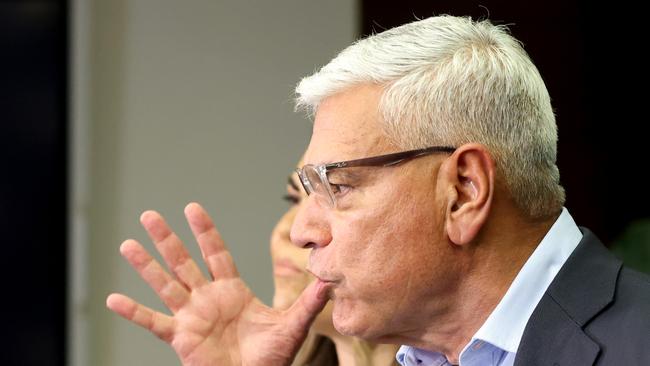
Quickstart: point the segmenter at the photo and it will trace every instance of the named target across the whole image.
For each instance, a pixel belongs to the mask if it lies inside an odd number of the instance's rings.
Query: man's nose
[[[311,195],[304,199],[297,212],[291,228],[290,237],[293,244],[302,248],[308,248],[323,247],[329,245],[332,239],[331,235],[330,224],[327,219],[327,213],[325,208],[321,206],[315,196]]]

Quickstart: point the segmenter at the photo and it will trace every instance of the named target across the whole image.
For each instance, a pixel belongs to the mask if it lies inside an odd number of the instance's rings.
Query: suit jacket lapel
[[[583,239],[564,265],[540,301],[528,322],[525,329],[516,356],[514,366],[551,365],[593,365],[601,348],[583,331],[584,326],[609,304],[613,300],[617,279],[622,263],[613,257],[597,238],[588,229],[582,228]]]

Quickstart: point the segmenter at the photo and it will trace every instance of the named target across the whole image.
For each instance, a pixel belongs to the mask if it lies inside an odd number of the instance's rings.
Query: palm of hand
[[[215,281],[193,290],[190,300],[174,315],[176,328],[172,339],[167,340],[185,365],[196,365],[205,364],[208,359],[210,364],[240,364],[237,340],[233,335],[237,332],[236,328],[249,306],[254,306],[254,296],[242,281],[238,278],[236,279]],[[228,352],[221,352],[226,344]]]

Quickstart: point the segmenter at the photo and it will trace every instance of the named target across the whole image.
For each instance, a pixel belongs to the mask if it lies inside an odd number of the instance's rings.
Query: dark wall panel
[[[67,59],[67,7],[65,1],[3,1],[0,5],[0,136],[2,140],[0,144],[0,230],[2,241],[1,251],[3,260],[1,275],[3,329],[1,337],[5,346],[0,356],[3,365],[64,365],[66,293],[66,213]]]

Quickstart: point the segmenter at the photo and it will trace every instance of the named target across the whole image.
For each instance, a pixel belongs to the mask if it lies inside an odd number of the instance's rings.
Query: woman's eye
[[[293,205],[296,205],[300,203],[300,197],[295,195],[288,194],[283,196],[283,199]]]

